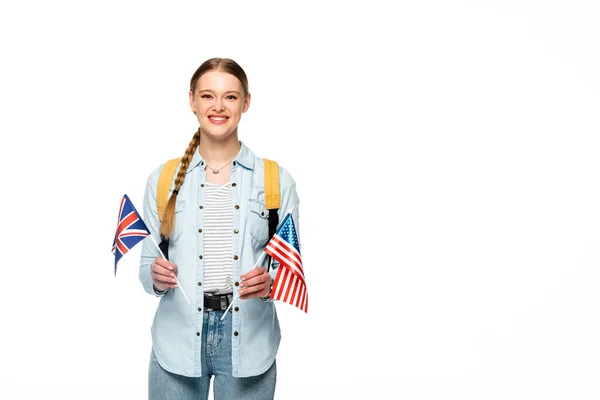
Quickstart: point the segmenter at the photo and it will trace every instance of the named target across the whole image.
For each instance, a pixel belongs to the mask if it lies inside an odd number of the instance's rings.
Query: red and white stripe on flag
[[[307,312],[308,303],[307,292],[301,257],[297,249],[279,236],[276,233],[265,248],[265,252],[281,263],[275,279],[270,297],[276,300],[280,300],[300,308],[302,311]]]

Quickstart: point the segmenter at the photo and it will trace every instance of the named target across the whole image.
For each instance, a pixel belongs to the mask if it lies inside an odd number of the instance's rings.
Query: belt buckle
[[[228,305],[228,297],[225,295],[221,295],[219,299],[220,303],[220,310],[226,310]]]

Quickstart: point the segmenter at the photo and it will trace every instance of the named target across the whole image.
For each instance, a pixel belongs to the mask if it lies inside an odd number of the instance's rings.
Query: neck
[[[203,159],[210,165],[215,168],[218,168],[222,165],[232,160],[239,152],[241,146],[236,134],[230,137],[222,140],[215,140],[205,135],[201,137],[199,148],[199,152]]]

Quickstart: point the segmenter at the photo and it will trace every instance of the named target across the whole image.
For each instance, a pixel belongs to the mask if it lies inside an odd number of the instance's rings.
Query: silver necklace
[[[220,168],[216,169],[214,169],[211,167],[206,163],[206,167],[210,169],[211,169],[213,174],[218,174],[220,170],[221,170],[231,163],[232,160],[229,161],[229,162],[224,165]]]

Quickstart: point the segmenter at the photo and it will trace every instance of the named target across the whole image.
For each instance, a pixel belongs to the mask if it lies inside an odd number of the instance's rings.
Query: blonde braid
[[[166,205],[160,227],[160,236],[168,239],[173,231],[175,223],[175,210],[176,200],[179,190],[184,182],[188,167],[199,144],[200,140],[200,127],[194,135],[181,161],[178,173],[175,182],[175,187]]]

